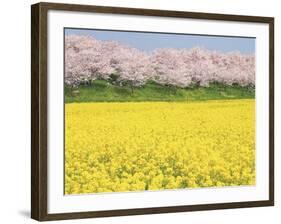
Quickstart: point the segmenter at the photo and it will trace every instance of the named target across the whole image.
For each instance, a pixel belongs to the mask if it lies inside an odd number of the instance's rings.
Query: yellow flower
[[[227,186],[250,185],[255,184],[255,104],[254,100],[233,100],[229,101],[181,102],[152,102],[130,103],[73,103],[65,105],[65,194],[71,194],[151,190],[207,187],[218,186]]]

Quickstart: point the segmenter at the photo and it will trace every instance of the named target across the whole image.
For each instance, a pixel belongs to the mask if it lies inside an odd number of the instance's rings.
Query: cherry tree
[[[184,62],[183,53],[182,51],[175,49],[157,49],[152,53],[151,58],[151,66],[153,69],[153,80],[161,84],[170,85],[174,86],[185,87],[191,84],[192,79],[191,74],[191,69],[188,65],[188,64]]]
[[[134,90],[134,87],[144,85],[150,77],[150,75],[153,71],[150,64],[149,56],[146,54],[134,48],[130,48],[125,46],[119,48],[118,51],[114,52],[112,56],[112,61],[114,61],[114,63],[110,65],[114,68],[115,72],[118,76],[119,74],[118,81],[123,85],[129,85],[131,88],[132,94]]]
[[[224,53],[197,47],[189,49],[177,49],[167,48],[157,49],[151,52],[144,52],[121,43],[113,41],[100,41],[91,36],[66,35],[65,40],[65,83],[72,86],[76,86],[84,82],[89,82],[96,79],[100,79],[109,80],[114,75],[117,83],[120,85],[129,85],[134,92],[134,87],[144,85],[149,79],[164,85],[181,87],[198,86],[207,86],[211,83],[217,82],[229,85],[237,84],[241,86],[255,86],[255,58],[254,54],[245,55],[238,52]]]

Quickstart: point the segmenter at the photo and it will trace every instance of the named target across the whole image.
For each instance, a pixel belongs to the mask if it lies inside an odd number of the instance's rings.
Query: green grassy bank
[[[78,102],[128,102],[132,101],[136,102],[147,101],[195,101],[199,100],[240,99],[251,99],[255,97],[255,93],[254,88],[248,87],[232,86],[228,86],[220,84],[213,84],[208,87],[183,88],[163,86],[156,83],[150,82],[141,87],[136,87],[132,90],[129,86],[119,86],[113,85],[103,80],[95,80],[89,85],[81,85],[76,89],[74,90],[67,86],[65,86],[65,103]]]

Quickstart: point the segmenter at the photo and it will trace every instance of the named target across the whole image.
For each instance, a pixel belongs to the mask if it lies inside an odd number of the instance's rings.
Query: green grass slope
[[[113,85],[103,80],[94,80],[91,85],[80,86],[74,91],[69,88],[70,87],[65,86],[65,103],[80,102],[126,102],[157,101],[194,101],[228,99],[251,99],[255,97],[255,93],[254,88],[235,86],[227,86],[219,84],[213,84],[208,87],[181,88],[175,87],[169,87],[150,82],[143,86],[134,88],[133,93],[130,87],[126,86],[119,86]]]

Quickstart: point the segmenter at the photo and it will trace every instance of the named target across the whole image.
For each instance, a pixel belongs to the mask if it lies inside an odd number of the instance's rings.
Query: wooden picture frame
[[[103,217],[149,214],[210,210],[236,208],[270,206],[274,206],[274,18],[270,17],[247,16],[235,15],[213,14],[209,13],[157,10],[148,9],[126,8],[97,6],[83,5],[48,3],[39,3],[31,6],[31,26],[32,30],[31,35],[32,42],[31,49],[31,79],[31,133],[32,137],[31,144],[31,209],[31,218],[41,221],[67,219],[73,219]],[[47,52],[48,46],[48,13],[50,10],[59,11],[113,14],[173,18],[183,18],[216,21],[243,22],[264,24],[268,24],[269,28],[269,106],[269,167],[268,200],[247,201],[237,202],[204,204],[141,208],[119,209],[114,210],[92,211],[57,213],[48,213],[48,206],[48,121],[47,117],[48,113],[48,84],[48,65],[47,67],[48,58]]]

